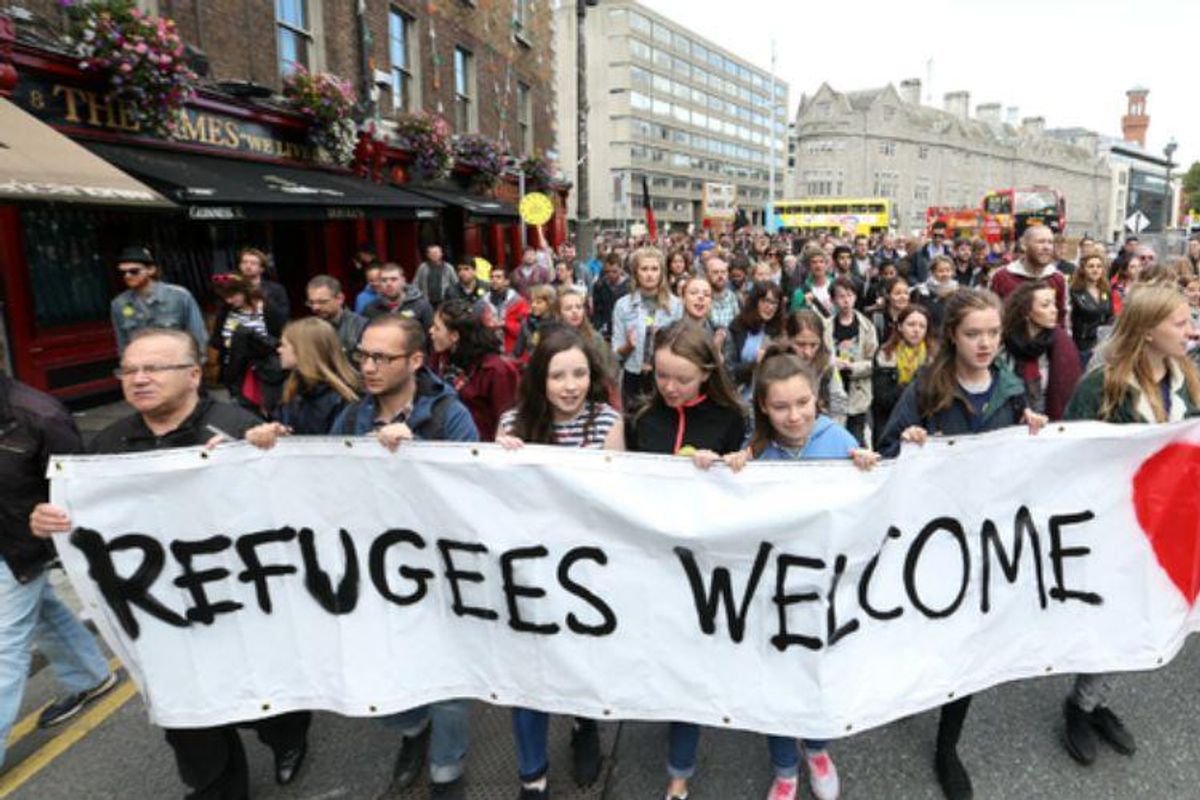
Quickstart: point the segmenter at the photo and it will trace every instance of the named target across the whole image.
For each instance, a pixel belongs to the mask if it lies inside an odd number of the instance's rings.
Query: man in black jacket
[[[28,521],[32,508],[48,499],[47,465],[52,454],[80,452],[82,444],[71,416],[56,399],[0,374],[0,581],[0,766],[4,761],[6,740],[18,713],[30,663],[32,646],[35,641],[68,691],[67,696],[44,709],[38,721],[43,728],[65,721],[118,684],[93,636],[55,594],[44,568],[55,553],[50,542],[33,537]]]
[[[117,372],[125,398],[136,413],[112,423],[97,436],[89,449],[96,454],[130,453],[200,445],[215,446],[222,440],[239,438],[260,420],[245,410],[200,394],[201,374],[198,348],[190,335],[174,330],[149,329],[137,332],[124,352]],[[166,739],[174,751],[181,779],[191,788],[191,800],[233,800],[248,797],[247,761],[235,724],[207,728],[165,729]],[[311,712],[294,712],[246,723],[275,754],[276,781],[281,784],[292,782],[304,759]],[[29,518],[31,532],[42,538],[72,529],[68,512],[48,503],[37,504]]]
[[[238,271],[254,286],[260,288],[266,309],[279,316],[286,322],[290,317],[290,305],[286,290],[282,285],[265,277],[268,258],[266,253],[255,248],[243,248],[239,254]]]

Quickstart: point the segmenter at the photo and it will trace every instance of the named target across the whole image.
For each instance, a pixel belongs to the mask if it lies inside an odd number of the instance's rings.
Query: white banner
[[[843,736],[1008,680],[1051,674],[1151,669],[1172,658],[1197,622],[1200,425],[1118,426],[1084,423],[1047,429],[1035,438],[1018,428],[976,438],[933,442],[865,474],[842,462],[754,463],[741,473],[697,471],[687,459],[537,447],[508,452],[489,445],[406,444],[394,455],[368,439],[291,439],[266,454],[244,444],[126,456],[58,458],[51,465],[54,501],[68,508],[79,529],[57,543],[73,583],[142,690],[154,721],[165,726],[200,726],[308,708],[373,717],[442,698],[465,697],[593,717],[674,720],[814,737]]]

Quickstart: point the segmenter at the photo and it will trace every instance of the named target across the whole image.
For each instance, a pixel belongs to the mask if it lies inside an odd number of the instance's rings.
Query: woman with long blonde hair
[[[1192,327],[1190,309],[1185,295],[1172,286],[1151,284],[1130,293],[1111,337],[1100,352],[1101,365],[1089,372],[1079,383],[1067,407],[1064,419],[1088,419],[1119,423],[1152,423],[1171,422],[1200,415],[1200,374],[1186,354]],[[1090,765],[1096,758],[1098,736],[1120,753],[1131,756],[1135,749],[1134,737],[1106,704],[1106,682],[1103,675],[1077,674],[1074,686],[1064,705],[1067,751],[1081,764]]]
[[[308,317],[290,322],[284,327],[278,350],[281,367],[290,371],[283,388],[282,400],[271,421],[250,429],[245,436],[249,442],[264,447],[271,447],[278,436],[283,434],[322,435],[329,433],[336,418],[344,406],[358,399],[359,378],[347,359],[336,331],[331,324],[318,317]]]
[[[616,302],[613,313],[610,343],[613,351],[622,366],[622,380],[621,391],[623,406],[628,409],[638,405],[639,399],[653,391],[653,342],[656,331],[667,328],[683,315],[682,301],[671,293],[665,262],[661,250],[653,247],[640,247],[630,255],[631,290]]]

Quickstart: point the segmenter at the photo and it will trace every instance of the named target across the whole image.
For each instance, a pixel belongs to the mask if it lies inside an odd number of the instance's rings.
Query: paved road
[[[1112,702],[1138,737],[1140,751],[1131,759],[1104,750],[1096,765],[1085,770],[1069,759],[1061,745],[1061,701],[1068,684],[1067,677],[1051,677],[998,687],[977,697],[965,733],[961,752],[975,779],[978,797],[999,799],[1126,800],[1133,798],[1200,799],[1200,701],[1200,645],[1194,640],[1173,663],[1155,672],[1116,678]],[[148,724],[140,700],[136,695],[53,733],[34,731],[11,748],[8,772],[0,776],[0,798],[19,800],[153,800],[182,796],[170,753],[158,731]],[[385,787],[396,740],[375,723],[319,713],[313,727],[308,764],[296,784],[285,790],[273,785],[270,753],[250,735],[245,735],[254,797],[329,800],[336,798],[379,798]],[[844,798],[915,799],[939,797],[930,762],[937,716],[932,711],[836,742],[831,748],[843,778]],[[662,797],[665,725],[641,723],[603,725],[608,766],[603,783],[586,792],[574,792],[564,771],[569,761],[566,720],[554,720],[551,779],[558,798],[619,800]],[[694,800],[751,800],[764,796],[771,777],[763,738],[743,732],[705,731],[700,766],[691,795]],[[507,712],[481,705],[477,709],[469,768],[470,800],[510,800],[516,796],[515,765]],[[52,676],[46,669],[33,676],[21,714],[34,713],[55,691]],[[417,800],[428,795],[424,786],[393,800]]]

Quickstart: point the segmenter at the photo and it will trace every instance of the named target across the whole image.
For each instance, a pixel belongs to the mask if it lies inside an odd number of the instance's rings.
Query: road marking
[[[5,749],[10,752],[18,742],[37,729],[39,716],[51,703],[47,703],[33,711],[11,728]],[[118,658],[114,656],[109,660],[108,665],[111,672],[119,669],[121,664]]]
[[[77,742],[87,735],[128,702],[137,692],[135,684],[126,677],[120,685],[105,696],[98,700],[73,723],[31,755],[0,777],[0,800],[8,797]]]

